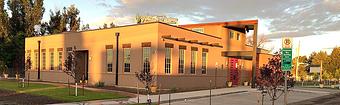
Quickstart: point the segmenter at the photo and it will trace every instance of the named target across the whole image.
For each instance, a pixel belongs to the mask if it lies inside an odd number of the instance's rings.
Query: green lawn
[[[54,99],[61,100],[68,102],[72,102],[87,101],[91,100],[108,99],[113,99],[124,98],[128,98],[125,96],[119,95],[119,94],[103,92],[98,92],[86,90],[84,92],[84,96],[83,93],[83,89],[79,89],[78,87],[78,96],[75,96],[75,89],[73,88],[70,89],[71,93],[71,95],[69,95],[69,91],[68,88],[55,88],[57,89],[43,90],[42,90],[38,92],[29,92],[30,94],[46,96],[50,97]]]
[[[46,88],[54,87],[56,86],[45,84],[40,84],[30,83],[29,87],[28,88],[26,83],[25,86],[26,86],[25,88],[19,87],[19,85],[17,81],[13,80],[0,80],[0,89],[15,91],[17,92],[22,91],[35,89],[39,89]]]
[[[29,87],[25,87],[25,88],[18,87],[18,83],[17,81],[7,80],[0,80],[0,89],[9,90],[14,91],[18,93],[25,93],[34,95],[38,95],[45,96],[49,97],[53,99],[60,100],[67,102],[73,102],[86,101],[95,100],[106,99],[110,99],[127,98],[127,96],[124,96],[119,94],[108,92],[101,92],[86,90],[84,92],[84,96],[83,94],[83,90],[80,88],[78,88],[78,96],[75,96],[74,93],[75,89],[74,88],[70,88],[70,91],[71,95],[69,95],[69,90],[67,87],[63,87],[45,84],[31,83],[30,83]]]

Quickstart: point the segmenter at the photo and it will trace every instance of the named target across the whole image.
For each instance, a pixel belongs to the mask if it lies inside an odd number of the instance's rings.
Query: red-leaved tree
[[[281,54],[279,53],[275,53],[272,58],[270,58],[267,64],[260,68],[260,74],[261,75],[257,76],[257,83],[259,90],[261,90],[263,94],[267,93],[271,99],[272,103],[272,105],[274,105],[275,101],[276,100],[284,93],[283,89],[284,81],[284,74],[282,70],[281,69]]]

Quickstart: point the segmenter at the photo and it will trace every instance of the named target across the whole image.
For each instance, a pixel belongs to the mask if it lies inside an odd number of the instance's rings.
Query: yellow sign
[[[283,37],[282,40],[282,47],[285,48],[292,48],[292,38],[288,37]]]

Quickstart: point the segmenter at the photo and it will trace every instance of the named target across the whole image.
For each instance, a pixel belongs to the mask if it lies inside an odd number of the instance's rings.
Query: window
[[[170,74],[171,72],[171,48],[167,47],[165,49],[165,72],[166,74]]]
[[[241,34],[237,33],[237,40],[240,40],[240,35]]]
[[[123,49],[124,55],[124,72],[130,72],[130,48],[125,48]]]
[[[207,72],[207,52],[202,52],[202,74],[206,74]]]
[[[106,49],[106,58],[107,68],[107,72],[112,72],[113,62],[113,50],[111,47],[110,49]]]
[[[150,53],[151,47],[143,47],[143,70],[149,72],[150,72]]]
[[[38,69],[38,52],[35,52],[35,57],[34,61],[35,65],[35,68]]]
[[[50,70],[54,70],[54,52],[50,52]]]
[[[45,70],[46,70],[46,53],[44,52],[42,52],[42,69]]]
[[[196,70],[195,66],[196,68],[197,58],[197,50],[193,50],[192,48],[191,55],[191,64],[190,68],[191,66],[190,71],[191,74],[195,74],[197,72],[195,72]],[[196,49],[197,49],[197,48],[196,47]]]
[[[233,39],[234,36],[234,32],[230,30],[229,31],[229,35],[230,39]]]
[[[179,67],[178,71],[179,69],[178,73],[183,74],[184,72],[184,71],[185,63],[184,65],[185,59],[185,52],[184,54],[185,50],[186,49],[179,49]]]
[[[204,33],[204,29],[202,28],[192,28],[192,30],[197,32]]]
[[[63,52],[62,51],[58,51],[58,70],[62,70],[62,58]]]

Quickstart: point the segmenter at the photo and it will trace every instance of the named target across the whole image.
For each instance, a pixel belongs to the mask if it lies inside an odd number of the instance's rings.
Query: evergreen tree
[[[47,30],[49,33],[50,34],[55,34],[60,33],[64,30],[62,30],[64,26],[60,25],[62,24],[62,18],[63,18],[61,14],[61,12],[62,11],[58,10],[54,13],[51,9],[50,12],[50,20],[48,25]]]
[[[67,23],[69,24],[70,30],[71,31],[78,31],[80,27],[80,17],[78,16],[80,12],[75,6],[76,5],[70,5],[72,6],[68,7],[67,14]]]
[[[112,21],[110,24],[110,28],[116,27],[116,26]]]
[[[107,29],[108,28],[106,23],[103,24],[103,29]]]
[[[7,12],[4,7],[5,3],[4,4],[4,0],[1,0],[0,3],[0,43],[1,45],[4,41],[4,40],[8,35],[8,17]]]

